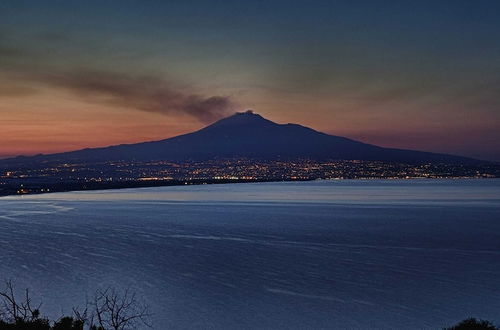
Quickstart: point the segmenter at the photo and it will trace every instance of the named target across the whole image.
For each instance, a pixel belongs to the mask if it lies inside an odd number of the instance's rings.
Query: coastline
[[[6,192],[0,190],[0,197],[31,195],[37,195],[64,192],[89,191],[122,189],[139,188],[165,187],[170,186],[198,185],[213,184],[253,183],[266,182],[278,182],[301,181],[312,181],[316,179],[284,179],[280,180],[276,179],[229,179],[223,180],[219,179],[215,180],[166,180],[144,181],[138,181],[100,182],[70,183],[55,183],[51,185],[46,185],[50,187],[44,191],[25,192],[21,193],[14,189]],[[27,185],[26,189],[30,189]]]
[[[329,179],[319,178],[314,178],[302,179],[290,178],[280,179],[276,178],[272,179],[218,179],[206,180],[202,179],[180,180],[165,180],[143,181],[128,181],[106,182],[87,182],[83,183],[73,182],[65,182],[49,184],[47,189],[43,191],[29,191],[29,186],[26,186],[27,192],[21,192],[13,188],[9,190],[5,191],[0,190],[0,200],[4,197],[31,195],[36,195],[66,192],[118,190],[122,189],[179,186],[192,185],[254,183],[277,182],[303,182],[321,180],[321,181],[352,180],[368,181],[377,180],[448,180],[472,180],[495,179],[500,179],[499,177],[467,177],[453,176],[451,177],[371,177],[349,178],[333,178]]]

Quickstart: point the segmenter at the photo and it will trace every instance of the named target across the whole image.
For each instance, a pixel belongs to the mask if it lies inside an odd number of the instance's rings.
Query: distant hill
[[[218,121],[200,130],[190,133],[159,141],[120,145],[101,148],[95,148],[55,154],[12,158],[0,162],[6,164],[40,161],[68,161],[88,162],[121,160],[130,161],[169,160],[174,161],[193,160],[200,161],[218,158],[227,158],[242,157],[274,160],[279,159],[291,159],[304,158],[320,160],[362,160],[409,163],[438,163],[461,164],[476,164],[485,162],[464,157],[426,152],[381,147],[356,141],[351,139],[327,134],[296,124],[278,124],[250,111],[238,113]]]

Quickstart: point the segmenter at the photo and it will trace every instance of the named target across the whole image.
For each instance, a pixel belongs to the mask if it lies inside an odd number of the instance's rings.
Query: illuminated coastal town
[[[0,195],[39,193],[61,191],[154,186],[190,184],[277,181],[291,181],[349,179],[403,179],[426,178],[487,178],[500,177],[500,168],[497,164],[473,165],[423,164],[418,165],[372,161],[342,160],[325,161],[321,162],[307,159],[289,161],[285,160],[261,160],[238,158],[234,159],[223,159],[199,162],[194,161],[178,162],[161,161],[141,162],[109,162],[88,164],[68,163],[41,163],[35,166],[23,167],[5,167],[0,169]]]

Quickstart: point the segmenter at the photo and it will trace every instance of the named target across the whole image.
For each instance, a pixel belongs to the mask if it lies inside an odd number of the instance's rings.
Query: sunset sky
[[[271,1],[41,1],[4,0],[0,4],[0,157],[56,152],[89,147],[163,139],[195,130],[236,111],[250,109],[277,123],[295,122],[325,132],[385,146],[449,153],[500,161],[500,1],[403,1]]]

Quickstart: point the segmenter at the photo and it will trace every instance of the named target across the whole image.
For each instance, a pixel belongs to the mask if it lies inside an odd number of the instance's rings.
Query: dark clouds
[[[4,66],[5,62],[3,61],[9,60],[13,57],[18,56],[22,53],[21,51],[12,46],[4,36],[1,30],[0,31],[0,66]]]
[[[180,90],[171,83],[159,77],[147,76],[134,76],[120,73],[86,70],[81,70],[75,72],[45,75],[39,78],[48,85],[69,91],[88,101],[97,102],[149,112],[164,114],[187,114],[196,118],[203,122],[211,122],[234,111],[235,106],[228,96],[204,96]]]
[[[67,91],[79,97],[81,101],[106,104],[130,109],[167,115],[186,114],[195,118],[204,123],[208,123],[234,112],[236,108],[235,104],[228,96],[212,95],[202,95],[193,90],[177,88],[179,84],[159,76],[147,75],[136,75],[127,73],[106,71],[90,67],[82,69],[66,68],[57,65],[56,61],[49,55],[40,53],[35,49],[26,45],[21,45],[10,37],[4,31],[0,30],[0,84],[0,97],[17,97],[37,93],[40,88],[49,88]],[[42,38],[44,42],[66,40],[65,34],[57,34],[37,35],[36,39]]]
[[[33,70],[29,72],[11,69],[9,73],[10,82],[0,82],[0,97],[14,97],[24,95],[34,94],[42,87],[67,91],[79,97],[82,101],[87,102],[106,104],[130,109],[167,115],[187,114],[205,123],[209,123],[235,111],[237,107],[230,97],[216,95],[206,96],[187,90],[176,87],[176,84],[160,77],[150,76],[136,76],[128,74],[91,70],[66,71],[49,73],[42,71]]]
[[[15,49],[14,49],[2,44],[0,39],[0,59],[5,58],[10,58],[10,57],[18,55],[18,51]]]

